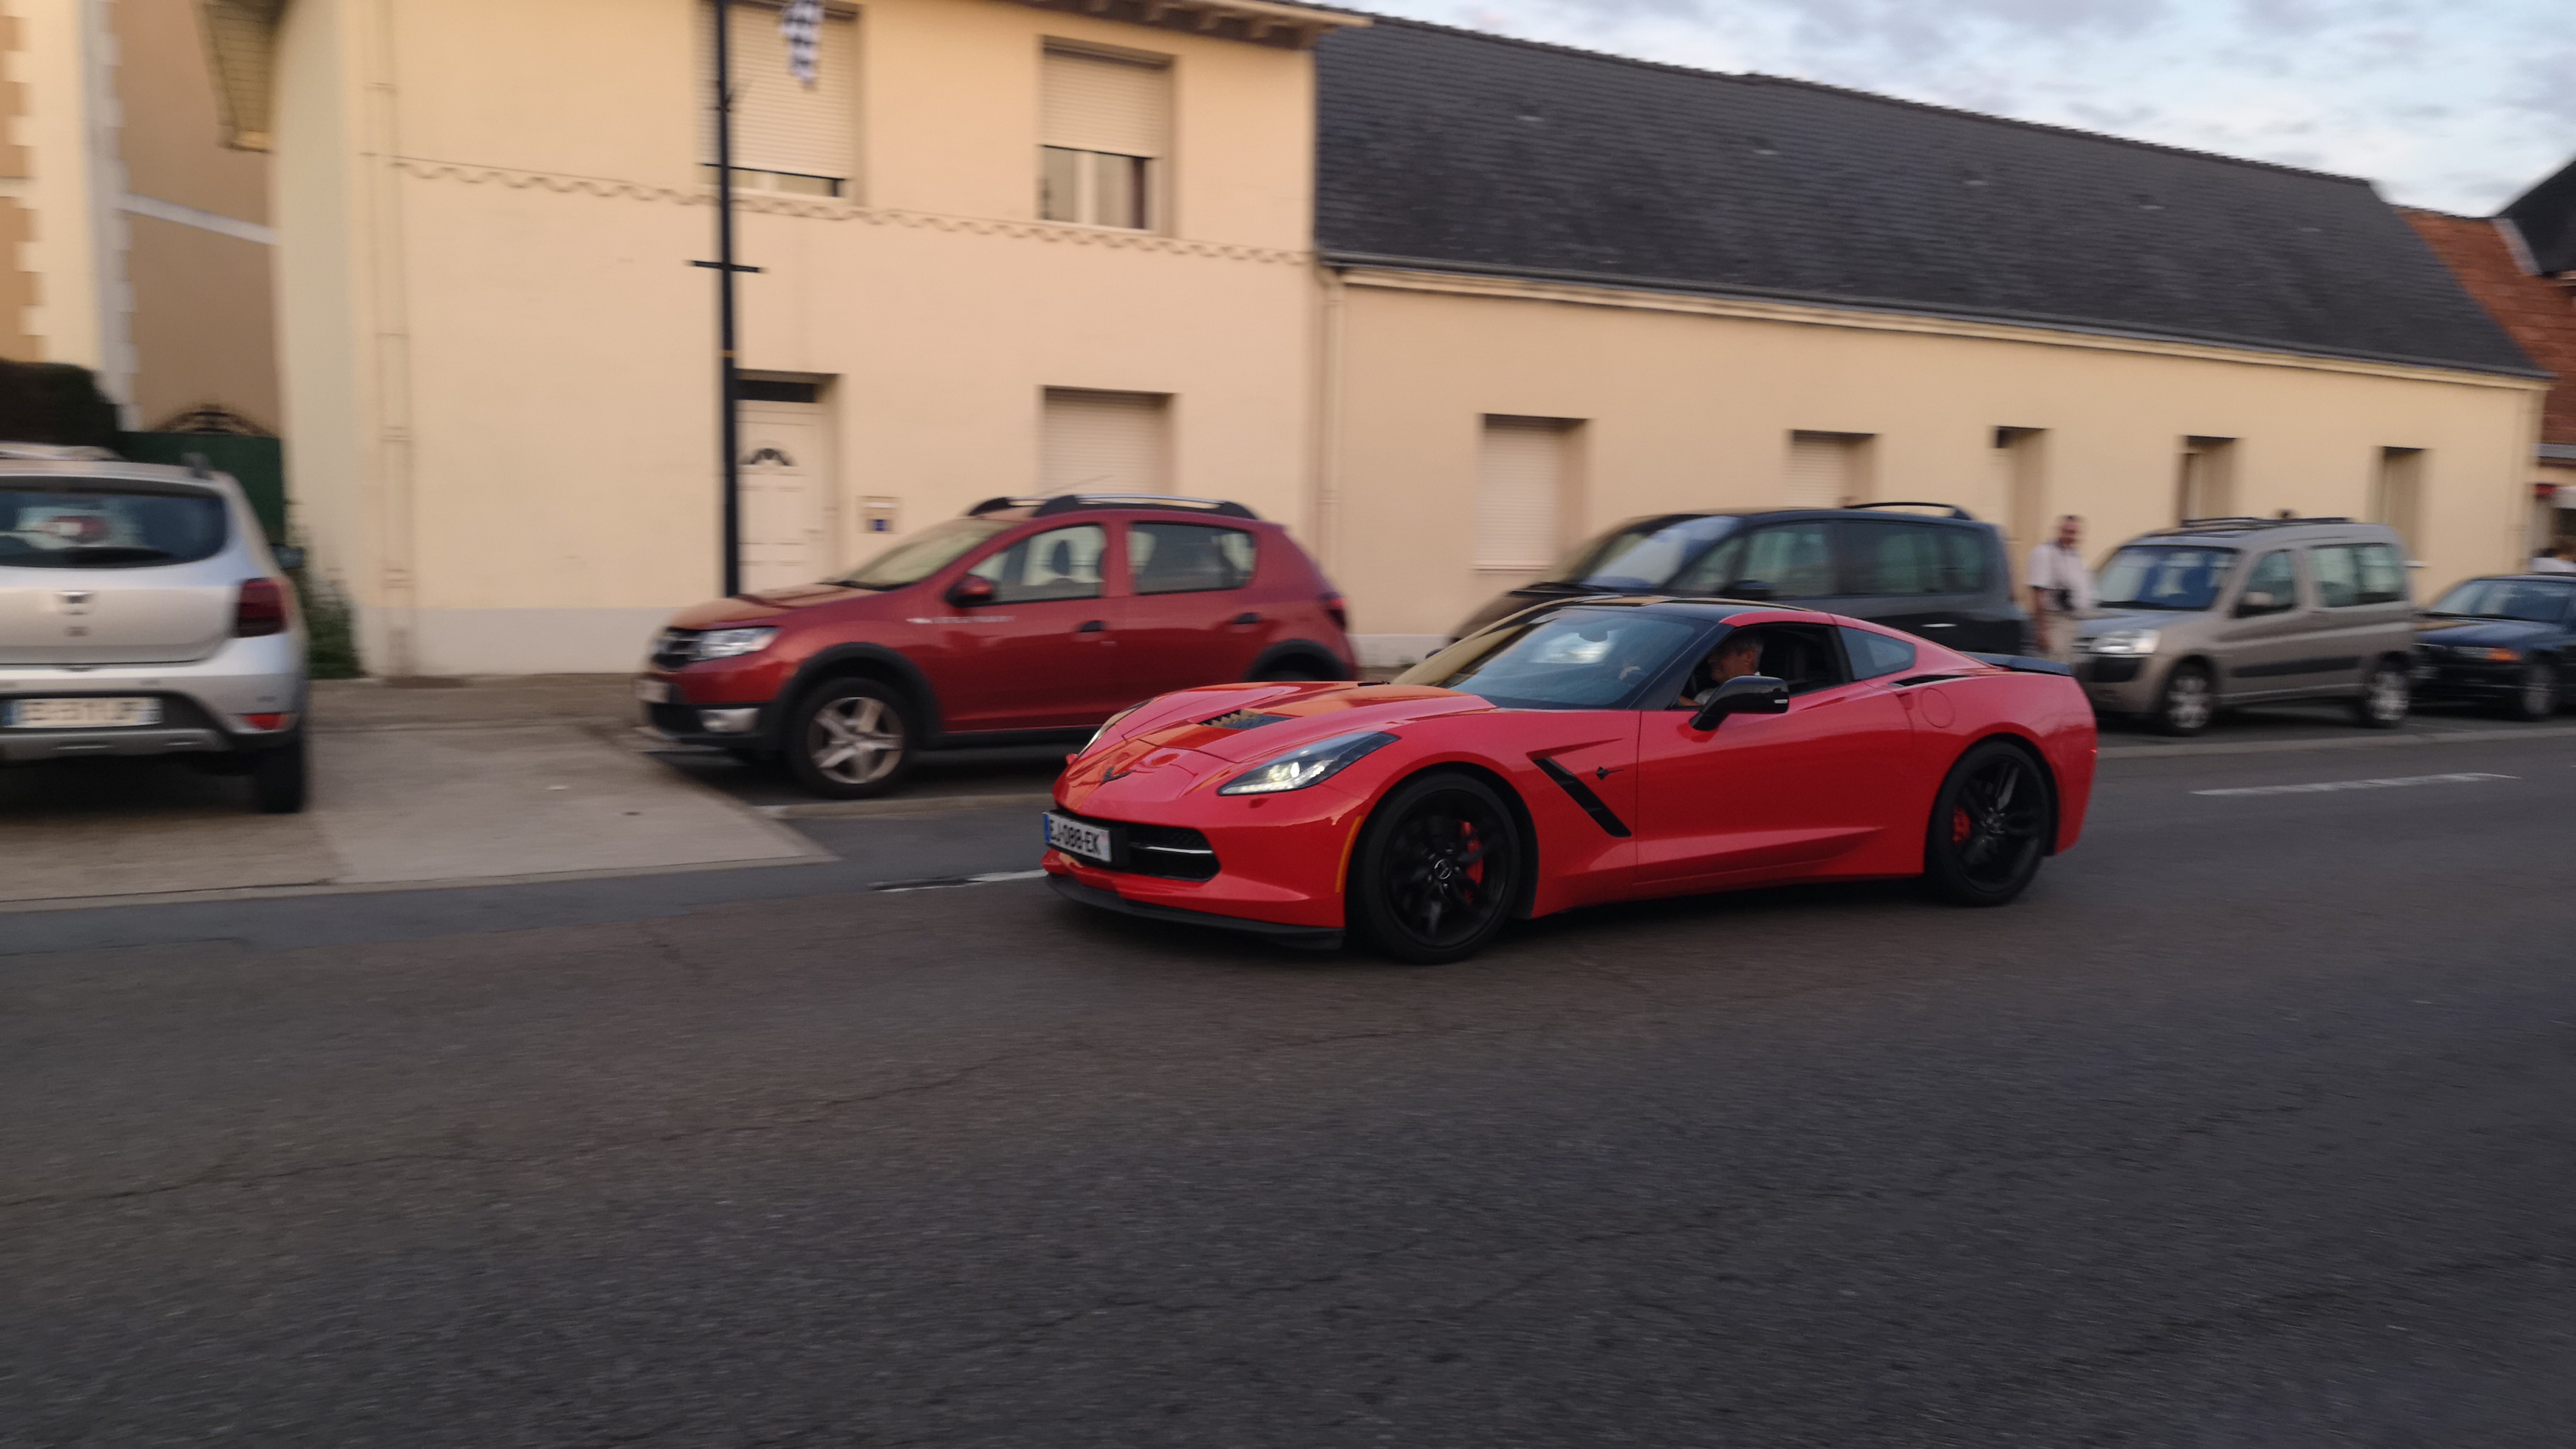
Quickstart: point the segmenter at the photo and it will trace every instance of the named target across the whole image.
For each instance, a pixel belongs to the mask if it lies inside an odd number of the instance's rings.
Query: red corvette
[[[1965,654],[1861,621],[1789,607],[1706,600],[1588,598],[1499,620],[1387,684],[1246,683],[1192,689],[1157,697],[1110,720],[1058,778],[1043,864],[1060,894],[1106,909],[1338,945],[1347,931],[1401,961],[1459,960],[1483,947],[1509,921],[1595,903],[1803,881],[1921,876],[1938,896],[1967,905],[2001,905],[2021,894],[2046,856],[2076,843],[2096,768],[2093,712],[2063,665]]]

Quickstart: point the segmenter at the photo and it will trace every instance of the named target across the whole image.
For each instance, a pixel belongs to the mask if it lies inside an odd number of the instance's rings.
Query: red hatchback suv
[[[1343,600],[1286,530],[1237,503],[1149,496],[1067,495],[1038,499],[995,498],[928,529],[837,579],[712,602],[681,612],[657,638],[638,688],[650,725],[676,741],[720,747],[748,759],[780,758],[805,789],[836,798],[863,798],[893,789],[918,751],[932,747],[1030,742],[1091,729],[1137,700],[1196,685],[1247,679],[1353,679]]]

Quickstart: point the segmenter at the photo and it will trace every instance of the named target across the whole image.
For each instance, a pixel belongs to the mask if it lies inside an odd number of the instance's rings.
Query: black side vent
[[[1629,838],[1632,832],[1594,791],[1553,759],[1533,756],[1533,761],[1541,771],[1561,787],[1590,818],[1610,835],[1617,838]]]
[[[1258,712],[1247,709],[1243,709],[1202,722],[1205,726],[1230,730],[1240,730],[1251,729],[1282,721],[1290,717],[1284,715]]]

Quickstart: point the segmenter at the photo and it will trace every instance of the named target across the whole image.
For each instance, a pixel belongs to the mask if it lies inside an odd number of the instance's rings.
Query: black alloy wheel
[[[2050,787],[2039,764],[2019,746],[1991,740],[1971,748],[1953,768],[1936,798],[1926,841],[1926,884],[1942,899],[1968,906],[1998,906],[2012,901],[2028,887],[2045,856],[2055,821]]]
[[[2355,722],[2366,728],[2395,729],[2404,723],[2411,708],[2412,681],[2406,664],[2382,658],[2372,665],[2363,693],[2352,705]]]
[[[884,794],[900,783],[913,761],[916,734],[905,700],[896,689],[872,679],[844,678],[818,684],[798,705],[785,728],[786,763],[797,785],[814,794],[835,799],[862,799]]]
[[[1481,950],[1503,927],[1519,895],[1526,856],[1513,815],[1488,785],[1467,775],[1434,773],[1407,782],[1392,793],[1375,811],[1350,869],[1350,927],[1383,954],[1413,965],[1459,961]]]
[[[2158,731],[2169,736],[2190,737],[2204,732],[2216,715],[2216,696],[2213,678],[2207,666],[2196,662],[2177,664],[2169,673],[2150,718]]]
[[[2510,717],[2527,721],[2543,721],[2554,717],[2560,705],[2560,687],[2555,666],[2547,659],[2535,658],[2526,663],[2513,695],[2506,703],[2506,711]]]
[[[290,814],[303,812],[309,793],[309,764],[304,736],[300,730],[290,742],[251,753],[247,769],[253,805],[259,813]]]

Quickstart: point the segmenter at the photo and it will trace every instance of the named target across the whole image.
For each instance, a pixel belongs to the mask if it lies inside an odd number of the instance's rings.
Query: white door
[[[823,409],[819,404],[761,401],[740,403],[741,571],[746,592],[813,582],[830,573],[826,523],[827,492],[834,476]]]

